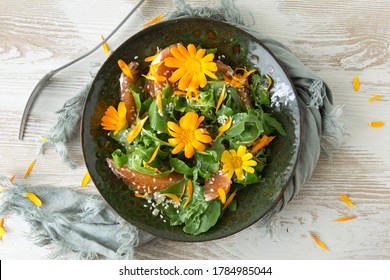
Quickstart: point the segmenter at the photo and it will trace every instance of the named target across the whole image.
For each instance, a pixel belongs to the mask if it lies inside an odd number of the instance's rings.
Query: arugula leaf
[[[264,127],[264,132],[266,135],[270,135],[273,131],[273,129],[275,129],[283,136],[287,135],[282,125],[272,116],[268,113],[264,113],[263,115]]]
[[[128,161],[128,158],[127,154],[123,153],[119,148],[112,153],[112,157],[115,163],[115,165],[117,168],[121,168],[125,165],[126,165]]]
[[[149,119],[150,125],[153,130],[163,132],[167,132],[167,126],[168,118],[165,114],[161,115],[160,114],[157,106],[157,102],[155,99],[151,104],[149,110]],[[164,102],[163,105],[164,107]]]
[[[209,204],[208,208],[206,210],[200,217],[200,224],[195,232],[192,233],[195,235],[197,235],[201,233],[206,232],[212,227],[216,224],[221,214],[221,204],[220,200],[212,200]]]
[[[170,163],[173,168],[175,172],[182,174],[188,175],[192,174],[193,168],[191,168],[183,161],[177,158],[172,158],[171,156],[170,161]]]

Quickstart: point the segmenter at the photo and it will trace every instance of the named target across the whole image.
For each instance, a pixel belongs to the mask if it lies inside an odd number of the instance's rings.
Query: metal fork
[[[136,5],[126,16],[110,34],[96,46],[88,52],[72,61],[56,69],[49,72],[41,78],[33,90],[27,102],[23,113],[19,130],[19,140],[23,140],[25,128],[27,122],[27,118],[34,102],[37,97],[47,82],[57,73],[79,61],[90,55],[98,49],[114,35],[117,31],[141,5],[141,4],[147,0],[140,0]]]

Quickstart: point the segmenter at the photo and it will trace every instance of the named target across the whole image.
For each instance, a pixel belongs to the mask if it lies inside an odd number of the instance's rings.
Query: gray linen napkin
[[[79,252],[81,258],[95,258],[100,255],[110,259],[132,258],[134,247],[153,238],[148,234],[140,231],[123,220],[106,204],[100,196],[87,194],[70,189],[45,186],[23,186],[12,184],[7,178],[1,177],[1,185],[7,185],[0,197],[0,217],[11,212],[22,216],[31,224],[33,235],[38,245],[44,245],[52,243],[58,245],[59,251],[52,256],[59,257],[63,253],[69,251]],[[293,177],[288,186],[283,198],[259,223],[267,225],[275,214],[282,210],[311,176],[320,155],[321,151],[327,154],[341,145],[344,132],[344,125],[338,121],[343,106],[333,106],[332,93],[325,83],[314,73],[309,69],[290,51],[280,43],[259,33],[244,25],[242,17],[232,0],[222,0],[220,4],[213,8],[205,7],[191,7],[182,0],[175,0],[176,10],[165,17],[167,19],[189,16],[207,17],[222,20],[238,26],[261,40],[275,55],[282,63],[292,80],[297,90],[299,106],[301,111],[302,127],[301,151]],[[54,146],[64,162],[74,168],[74,164],[68,156],[67,143],[78,134],[83,104],[89,89],[90,83],[74,97],[65,103],[62,109],[58,114],[58,119],[56,123],[47,135],[48,141],[42,146],[42,151],[49,146]],[[39,196],[44,202],[42,207],[38,208],[23,195],[27,191],[32,192]]]

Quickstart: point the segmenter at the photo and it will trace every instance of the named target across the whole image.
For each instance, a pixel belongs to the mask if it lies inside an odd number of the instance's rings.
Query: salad
[[[197,235],[207,231],[214,226],[226,211],[235,211],[237,207],[235,196],[239,191],[262,181],[262,173],[271,152],[267,145],[277,136],[286,135],[283,127],[273,116],[264,110],[270,103],[269,91],[272,86],[272,78],[254,69],[238,68],[234,69],[214,57],[218,49],[207,49],[191,44],[185,46],[178,42],[159,51],[155,55],[144,59],[149,65],[147,73],[140,73],[139,63],[134,61],[129,63],[119,60],[118,64],[122,71],[120,79],[120,101],[116,108],[110,105],[101,121],[102,129],[109,131],[109,136],[119,143],[121,148],[111,152],[111,157],[106,160],[111,170],[133,190],[135,196],[144,201],[144,206],[150,209],[151,215],[156,216],[173,226],[182,226],[184,233]]]

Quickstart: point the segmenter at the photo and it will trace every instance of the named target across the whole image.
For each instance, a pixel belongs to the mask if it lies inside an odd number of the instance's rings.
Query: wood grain
[[[342,148],[333,152],[331,160],[322,155],[312,177],[288,206],[272,219],[269,227],[256,224],[237,234],[220,240],[198,243],[185,243],[156,239],[138,248],[135,254],[136,259],[390,259],[390,150],[389,146],[390,102],[390,55],[388,51],[390,43],[390,3],[386,0],[369,1],[303,0],[255,1],[243,0],[237,2],[245,20],[253,28],[286,44],[303,62],[324,79],[332,90],[335,104],[344,106],[341,120],[345,125],[347,134]],[[41,140],[39,136],[46,133],[55,120],[55,112],[91,78],[89,71],[92,65],[98,65],[107,58],[101,49],[84,61],[58,74],[48,83],[30,114],[24,141],[17,141],[20,118],[29,94],[39,79],[49,71],[75,58],[100,42],[100,35],[106,36],[121,20],[134,4],[136,0],[91,1],[41,0],[25,1],[21,0],[9,1],[0,0],[0,173],[10,176],[15,174],[17,183],[40,184],[51,184],[56,186],[78,188],[86,170],[80,145],[77,139],[70,144],[70,152],[77,164],[77,169],[70,169],[61,163],[54,149],[48,149],[44,155],[36,155]],[[4,224],[7,232],[0,244],[0,259],[45,259],[50,251],[35,246],[26,237],[27,225],[18,217],[6,217]],[[143,24],[158,15],[172,11],[172,1],[148,0],[108,44],[113,50],[132,34],[141,29]],[[309,236],[312,231],[329,247],[329,254],[320,249]],[[22,179],[25,170],[33,158],[37,158],[36,166],[28,178]],[[351,209],[338,198],[345,192],[356,205]],[[357,219],[341,223],[333,222],[335,218],[355,214]],[[355,75],[362,81],[359,93],[352,89],[352,80]],[[386,125],[379,129],[370,128],[368,122],[381,119]],[[214,4],[218,1],[186,1],[194,6]],[[373,95],[382,95],[384,99],[371,102],[366,100]],[[92,183],[86,191],[97,192]]]

